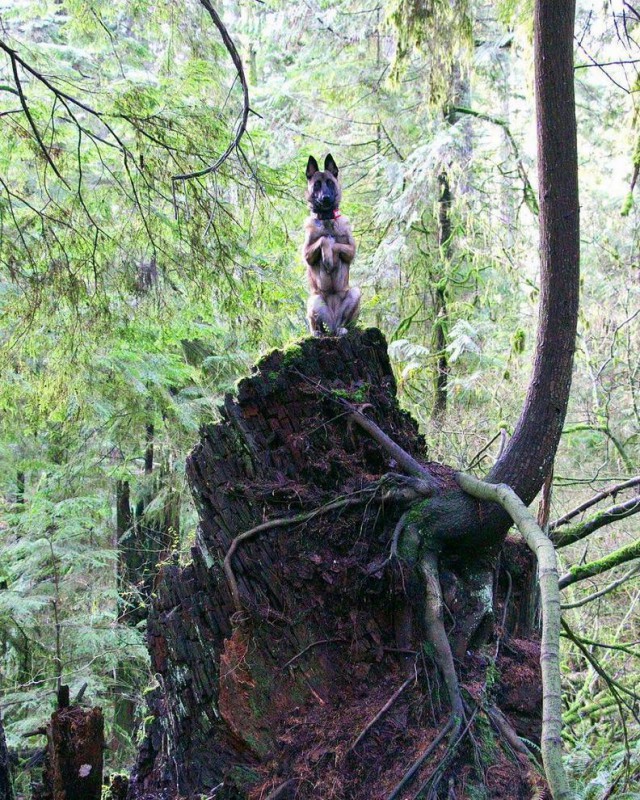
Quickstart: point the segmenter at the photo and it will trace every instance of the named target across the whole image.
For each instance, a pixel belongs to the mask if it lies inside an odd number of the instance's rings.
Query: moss
[[[465,786],[466,797],[470,800],[488,800],[489,795],[488,795],[486,786],[481,783],[467,783]]]
[[[294,363],[302,359],[304,354],[302,348],[300,344],[296,343],[288,347],[284,350],[283,357],[283,366],[290,366]]]
[[[494,688],[498,686],[501,678],[501,674],[499,669],[495,663],[490,663],[487,668],[485,680],[486,689],[488,693],[491,693]]]
[[[332,393],[335,397],[347,400],[351,402],[362,403],[366,402],[368,399],[369,384],[365,383],[352,390],[340,389],[334,389]]]
[[[413,504],[407,514],[406,520],[407,524],[419,524],[423,522],[428,510],[430,504],[430,500],[426,499]]]
[[[253,785],[254,785],[260,780],[260,776],[258,772],[244,765],[235,765],[229,772],[226,777],[225,783],[231,784],[238,789],[247,791]]]
[[[634,559],[640,557],[640,540],[638,540],[609,554],[603,558],[583,565],[577,565],[570,568],[569,573],[574,580],[570,582],[576,582],[601,573]]]
[[[483,715],[477,715],[474,727],[474,734],[479,746],[479,754],[481,763],[484,767],[488,767],[496,763],[496,756],[498,748],[495,734],[487,717]],[[487,795],[477,795],[484,798]]]
[[[430,642],[422,641],[422,649],[425,655],[432,660],[435,660],[436,653],[435,648]]]

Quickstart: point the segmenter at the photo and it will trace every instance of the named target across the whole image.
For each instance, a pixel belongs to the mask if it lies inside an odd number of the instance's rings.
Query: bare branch
[[[550,524],[549,529],[552,531],[565,524],[578,515],[607,497],[614,496],[625,489],[640,485],[640,475],[602,491],[593,496],[590,500],[586,501],[574,509],[570,511]]]
[[[480,120],[485,121],[500,127],[503,131],[510,145],[516,164],[519,176],[523,183],[524,200],[531,213],[538,217],[539,213],[539,208],[536,194],[530,182],[525,168],[520,155],[519,149],[508,125],[505,121],[491,115],[468,108],[459,106],[455,106],[452,110],[454,113],[468,115]]]
[[[581,523],[576,524],[558,533],[551,534],[551,538],[555,546],[559,548],[572,544],[585,538],[600,528],[631,516],[640,512],[640,494],[629,500],[598,513]]]
[[[623,576],[602,589],[576,602],[561,605],[561,610],[568,610],[581,607],[602,597],[614,590],[619,586],[631,580],[640,570],[640,563],[634,566]]]
[[[574,69],[577,70],[589,68],[594,67],[600,68],[610,66],[620,66],[631,65],[640,63],[640,59],[630,59],[626,60],[622,60],[606,62],[599,62],[593,61],[592,63],[577,65],[574,66]]]
[[[41,137],[37,126],[33,118],[24,93],[18,72],[16,56],[14,52],[7,48],[6,49],[10,57],[12,70],[16,87],[20,100],[20,104],[38,144],[45,158],[52,168],[57,177],[70,189],[69,185],[58,169]]]

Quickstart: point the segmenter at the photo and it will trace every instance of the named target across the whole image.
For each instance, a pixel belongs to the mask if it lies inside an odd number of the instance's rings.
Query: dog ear
[[[338,176],[339,171],[337,166],[331,154],[328,154],[325,159],[324,166],[324,170],[330,172],[336,179]]]
[[[306,175],[308,181],[319,171],[319,167],[317,162],[313,156],[309,156],[309,157],[306,169]]]

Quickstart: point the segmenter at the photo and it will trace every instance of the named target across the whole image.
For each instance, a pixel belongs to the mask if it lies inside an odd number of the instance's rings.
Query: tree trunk
[[[0,715],[0,800],[13,800],[14,797],[11,778],[9,756],[5,736],[2,718]]]
[[[437,424],[442,424],[447,411],[448,383],[450,370],[447,349],[447,306],[446,285],[447,269],[451,248],[452,227],[451,220],[451,210],[452,200],[450,186],[447,172],[443,169],[439,177],[440,194],[439,201],[439,238],[440,254],[443,261],[443,268],[435,278],[433,313],[434,319],[432,337],[432,350],[436,357],[436,369],[434,385],[434,401],[432,411],[432,420]]]
[[[536,496],[551,468],[563,427],[568,402],[576,337],[579,296],[579,216],[577,150],[573,62],[574,0],[558,3],[553,0],[537,0],[535,8],[535,70],[538,147],[541,283],[538,333],[533,372],[524,406],[513,436],[500,459],[490,473],[489,480],[509,484],[528,505]]]

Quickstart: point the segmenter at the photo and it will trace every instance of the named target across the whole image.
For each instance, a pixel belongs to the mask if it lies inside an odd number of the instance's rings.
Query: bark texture
[[[540,306],[538,332],[533,372],[524,406],[513,436],[503,454],[488,476],[490,482],[508,484],[527,505],[534,499],[551,468],[562,430],[568,403],[576,335],[579,298],[579,210],[577,145],[573,61],[573,39],[575,12],[575,0],[560,3],[555,0],[537,0],[535,7],[534,33],[540,223]]]
[[[155,599],[149,619],[149,644],[158,685],[151,702],[155,720],[149,727],[131,783],[129,798],[193,797],[219,787],[214,797],[250,800],[268,797],[379,800],[387,797],[418,757],[436,738],[448,715],[447,693],[422,650],[423,588],[409,564],[388,559],[394,528],[408,506],[400,500],[381,502],[381,492],[371,492],[382,477],[399,469],[390,456],[361,429],[347,425],[343,399],[357,405],[418,461],[424,453],[424,443],[413,420],[399,409],[385,341],[376,329],[339,338],[308,339],[289,351],[272,353],[258,364],[255,376],[239,382],[237,400],[226,399],[222,422],[206,427],[186,466],[199,513],[200,525],[189,566],[164,566],[154,589]],[[536,645],[513,639],[497,667],[509,677],[499,682],[503,710],[521,713],[523,735],[539,735],[539,699],[530,689],[539,679]],[[428,516],[431,503],[446,500],[451,510],[459,503],[480,534],[486,516],[481,504],[462,493],[449,467],[427,462],[438,495],[420,504],[420,517]],[[266,521],[305,514],[342,498],[350,502],[298,524],[265,529],[238,545],[231,562],[243,611],[237,612],[222,565],[236,537]],[[491,798],[515,799],[532,793],[526,769],[510,764],[497,747]],[[464,615],[466,600],[458,557],[442,557],[444,596],[452,614]],[[460,683],[472,692],[482,685],[487,663],[481,656],[467,655]],[[407,669],[416,677],[370,729],[366,728],[407,679]],[[432,768],[430,759],[415,773],[416,786]],[[444,754],[444,741],[433,757]]]

